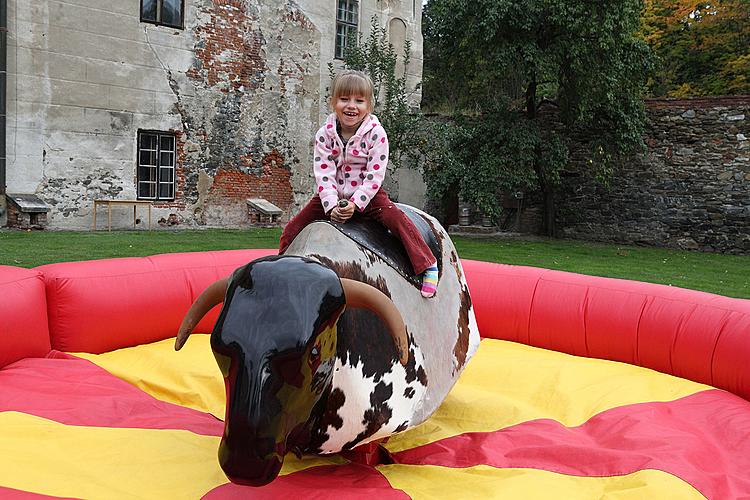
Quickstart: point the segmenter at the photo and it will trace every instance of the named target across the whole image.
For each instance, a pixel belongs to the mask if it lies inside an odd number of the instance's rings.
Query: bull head
[[[210,309],[223,300],[223,308],[211,335],[211,346],[224,378],[227,398],[224,431],[218,453],[220,465],[229,479],[235,483],[256,486],[266,485],[278,475],[286,453],[291,451],[299,455],[309,442],[311,418],[314,409],[330,389],[336,355],[337,323],[346,306],[367,308],[380,316],[389,328],[402,363],[406,364],[408,353],[406,335],[402,318],[389,298],[370,285],[338,277],[334,271],[314,260],[290,256],[274,256],[256,260],[236,270],[232,277],[220,280],[210,286],[197,298],[184,318],[175,343],[176,351],[184,345],[193,328]]]

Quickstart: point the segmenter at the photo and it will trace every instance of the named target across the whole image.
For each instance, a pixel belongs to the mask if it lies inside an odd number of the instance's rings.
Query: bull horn
[[[340,278],[348,306],[367,309],[374,313],[386,323],[395,345],[402,365],[406,365],[408,361],[408,343],[404,321],[400,313],[389,297],[373,286],[352,279]]]
[[[180,350],[186,342],[195,327],[205,315],[209,311],[215,306],[223,302],[229,279],[228,277],[215,282],[208,287],[197,297],[184,317],[178,331],[175,343],[175,350]]]

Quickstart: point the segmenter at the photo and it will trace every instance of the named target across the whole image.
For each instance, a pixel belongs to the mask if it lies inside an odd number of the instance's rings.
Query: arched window
[[[393,18],[389,23],[389,41],[394,48],[398,57],[396,70],[398,75],[402,75],[404,71],[403,60],[404,50],[407,37],[407,27],[404,21],[398,18]]]
[[[345,49],[349,43],[356,43],[358,31],[358,0],[338,0],[336,19],[335,59],[343,59]]]

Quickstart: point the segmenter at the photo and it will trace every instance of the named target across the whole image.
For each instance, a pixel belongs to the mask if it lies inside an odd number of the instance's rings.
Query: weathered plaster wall
[[[307,166],[311,148],[311,137],[318,124],[320,48],[320,33],[298,7],[290,2],[252,2],[233,0],[204,2],[197,14],[199,22],[193,30],[195,41],[195,61],[186,73],[192,95],[183,96],[176,81],[174,86],[179,104],[178,109],[186,125],[184,155],[181,160],[185,174],[184,200],[190,213],[200,223],[218,226],[240,226],[247,223],[246,198],[265,198],[285,210],[287,218],[302,201],[300,193],[311,193],[312,177]]]
[[[313,182],[309,162],[312,134],[328,111],[323,97],[329,82],[327,63],[333,59],[336,1],[214,0],[187,0],[183,31],[139,22],[140,0],[9,0],[8,109],[8,147],[7,192],[36,194],[50,204],[50,228],[81,229],[91,227],[93,198],[136,198],[136,137],[139,129],[177,132],[176,200],[155,204],[155,218],[186,225],[241,226],[247,223],[245,198],[263,197],[286,210],[285,218],[297,211],[310,195]],[[360,27],[366,33],[372,14],[379,14],[384,25],[394,16],[403,16],[414,43],[415,57],[409,71],[416,80],[421,74],[421,7],[415,0],[413,14],[404,1],[366,0],[360,5]],[[115,223],[127,227],[130,211],[122,206],[115,214]]]
[[[156,203],[155,218],[186,224],[237,226],[246,224],[246,197],[264,197],[288,211],[294,205],[293,191],[309,190],[307,176],[290,174],[308,154],[308,137],[318,121],[319,33],[293,2],[221,0],[186,1],[185,30],[139,23],[139,0],[119,2],[93,1],[18,0],[10,3],[10,51],[9,168],[8,191],[36,193],[51,205],[50,228],[85,228],[91,225],[91,200],[98,198],[136,198],[136,139],[139,128],[178,132],[177,194],[174,202]],[[129,219],[127,208],[122,207],[121,219]]]
[[[581,178],[569,178],[566,184],[566,196],[561,198],[558,222],[565,236],[580,239],[642,244],[733,253],[750,253],[750,96],[739,97],[648,101],[647,153],[617,168],[607,188],[593,182],[581,182]]]

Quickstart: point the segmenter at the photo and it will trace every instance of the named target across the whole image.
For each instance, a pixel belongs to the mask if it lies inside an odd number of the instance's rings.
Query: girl
[[[401,240],[406,250],[415,273],[423,275],[421,292],[424,297],[435,296],[438,278],[437,262],[415,226],[403,212],[396,207],[382,188],[387,166],[389,151],[386,133],[379,121],[373,114],[373,83],[367,75],[358,71],[343,71],[333,79],[330,104],[333,110],[315,136],[314,159],[313,167],[317,192],[303,209],[287,223],[282,233],[279,252],[283,253],[302,229],[313,221],[328,218],[337,223],[344,223],[356,213],[360,216],[377,220]]]

